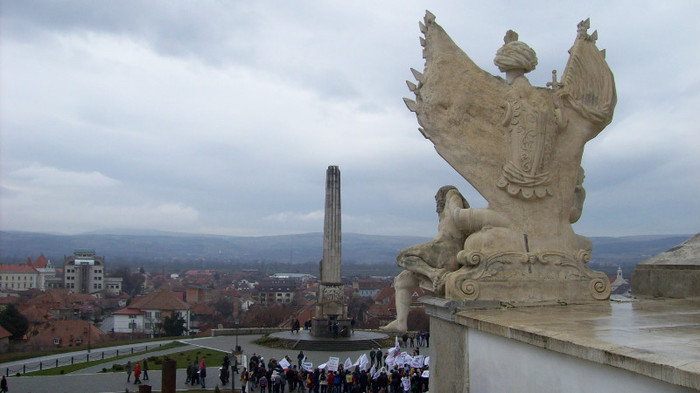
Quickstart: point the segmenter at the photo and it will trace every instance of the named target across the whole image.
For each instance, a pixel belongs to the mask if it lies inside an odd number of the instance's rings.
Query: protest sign
[[[303,362],[302,365],[302,369],[308,372],[313,372],[313,363],[311,362]]]
[[[351,369],[353,365],[351,359],[348,357],[344,363],[343,367],[344,367],[345,370],[347,370]]]
[[[279,365],[286,371],[289,370],[290,366],[291,366],[289,362],[284,358],[283,358],[279,361]]]
[[[326,363],[328,371],[334,371],[334,372],[338,370],[339,362],[339,358],[337,357],[329,357],[329,359],[327,363]]]

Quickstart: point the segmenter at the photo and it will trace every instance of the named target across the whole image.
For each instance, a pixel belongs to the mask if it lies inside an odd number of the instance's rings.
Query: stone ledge
[[[601,302],[596,304],[563,306],[473,309],[454,312],[451,319],[459,325],[604,365],[620,368],[669,383],[694,389],[700,389],[700,344],[697,333],[700,328],[700,299],[679,300],[648,300],[626,303]],[[425,302],[437,308],[441,302]]]

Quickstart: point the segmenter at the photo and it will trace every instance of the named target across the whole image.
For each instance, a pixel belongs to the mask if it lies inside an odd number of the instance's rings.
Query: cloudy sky
[[[487,203],[440,157],[418,131],[415,116],[406,109],[401,98],[411,96],[404,81],[412,78],[409,68],[423,69],[418,24],[427,9],[476,63],[490,73],[499,74],[492,61],[507,29],[513,29],[538,53],[539,67],[528,76],[533,85],[543,86],[556,68],[562,74],[579,20],[589,17],[617,81],[618,103],[612,124],[586,146],[583,163],[586,173],[587,200],[576,232],[590,236],[697,233],[700,228],[700,135],[697,116],[700,109],[700,1],[599,1],[571,2],[529,1],[261,1],[1,1],[0,6],[0,229],[70,234],[109,229],[134,229],[251,236],[323,231],[325,168],[338,164],[342,178],[343,231],[372,234],[432,236],[436,229],[434,194],[442,184],[456,184],[475,208]]]

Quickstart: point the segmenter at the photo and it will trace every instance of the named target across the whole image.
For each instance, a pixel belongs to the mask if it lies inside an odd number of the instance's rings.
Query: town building
[[[264,305],[269,305],[277,303],[286,304],[292,303],[297,290],[297,281],[293,279],[285,279],[265,278],[255,287],[252,293],[252,299],[259,304]]]
[[[181,317],[185,322],[185,332],[189,332],[191,328],[190,323],[191,319],[190,310],[190,305],[181,300],[169,289],[163,289],[144,296],[134,298],[131,303],[125,308],[114,313],[114,334],[137,334],[146,337],[153,337],[161,334],[162,324],[166,317],[176,318]]]
[[[73,255],[64,257],[63,268],[63,287],[77,293],[85,293],[92,294],[99,297],[100,293],[107,293],[113,295],[117,295],[121,292],[122,284],[122,278],[108,277],[106,274],[106,265],[104,256],[97,256],[94,250],[90,249],[76,249]]]
[[[392,283],[391,281],[374,279],[360,279],[353,282],[353,288],[357,290],[357,296],[364,297],[370,297],[372,298],[380,292],[384,288],[390,287]]]
[[[14,265],[2,264],[0,267],[0,290],[7,291],[7,290],[22,291],[38,288],[40,273],[33,266],[21,265]]]
[[[43,291],[47,288],[46,281],[56,276],[56,270],[51,261],[42,254],[34,261],[33,263],[29,257],[28,257],[25,265],[34,267],[39,274],[38,277],[37,288]]]

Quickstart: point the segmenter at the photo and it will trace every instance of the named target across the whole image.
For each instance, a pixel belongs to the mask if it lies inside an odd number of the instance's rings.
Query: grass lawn
[[[58,375],[66,374],[100,364],[110,364],[121,359],[134,357],[133,353],[124,355],[103,360],[94,360],[89,362],[85,362],[37,371],[23,374],[27,376],[35,376]],[[151,350],[139,353],[145,355],[151,352],[159,351],[183,346],[187,344],[176,342],[171,343],[159,347],[155,347]],[[149,363],[149,369],[155,369],[155,367],[150,367]]]

